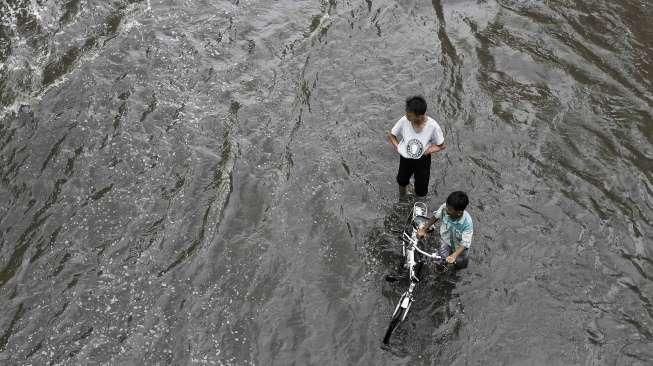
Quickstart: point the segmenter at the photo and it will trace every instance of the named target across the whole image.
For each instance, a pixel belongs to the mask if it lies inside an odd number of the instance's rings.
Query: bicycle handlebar
[[[442,259],[442,257],[436,253],[432,253],[432,254],[428,253],[421,249],[417,246],[418,240],[414,239],[405,232],[403,233],[404,237],[410,242],[412,247],[413,247],[420,253],[430,258],[435,259]]]

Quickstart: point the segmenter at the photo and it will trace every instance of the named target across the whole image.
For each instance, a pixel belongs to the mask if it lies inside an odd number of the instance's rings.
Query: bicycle
[[[410,216],[403,231],[402,240],[402,252],[406,261],[405,266],[408,270],[408,277],[410,280],[409,288],[403,293],[398,302],[393,313],[390,323],[383,339],[383,343],[387,345],[393,332],[397,327],[401,321],[405,320],[411,305],[414,301],[414,297],[413,293],[419,280],[419,273],[421,269],[422,262],[416,262],[415,257],[415,251],[422,255],[432,259],[442,259],[442,257],[436,253],[428,253],[418,247],[417,230],[428,223],[429,218],[425,216],[428,211],[425,203],[421,202],[415,202]],[[406,231],[410,225],[412,229],[410,236]]]

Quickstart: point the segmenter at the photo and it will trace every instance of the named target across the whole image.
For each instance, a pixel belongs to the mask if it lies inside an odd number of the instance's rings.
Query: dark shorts
[[[425,155],[418,159],[410,159],[400,156],[400,161],[397,179],[398,184],[403,187],[408,185],[410,181],[410,177],[414,175],[415,194],[418,196],[425,196],[428,192],[428,186],[430,177],[431,155]]]

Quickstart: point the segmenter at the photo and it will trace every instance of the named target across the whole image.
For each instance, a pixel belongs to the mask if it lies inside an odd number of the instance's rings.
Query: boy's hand
[[[446,258],[447,263],[448,263],[452,264],[456,262],[456,260],[462,253],[465,249],[465,247],[464,246],[460,246],[450,255]]]
[[[431,145],[427,148],[426,153],[427,155],[444,150],[446,147],[444,144],[439,146],[437,145]]]
[[[418,238],[423,239],[426,237],[427,229],[424,227],[420,227],[417,231],[417,236]]]

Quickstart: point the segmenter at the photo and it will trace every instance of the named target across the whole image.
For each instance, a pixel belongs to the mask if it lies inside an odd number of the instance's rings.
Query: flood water
[[[0,365],[651,365],[653,360],[653,4],[648,0],[432,0],[265,0],[197,1],[0,0]],[[399,232],[412,202],[399,201],[395,179],[399,159],[385,140],[385,134],[403,114],[406,96],[424,94],[429,104],[428,112],[443,128],[447,149],[434,157],[427,205],[434,210],[454,189],[468,192],[475,229],[470,267],[456,273],[429,270],[419,287],[414,305],[386,348],[380,343],[405,283],[386,283],[383,276],[400,266]]]

